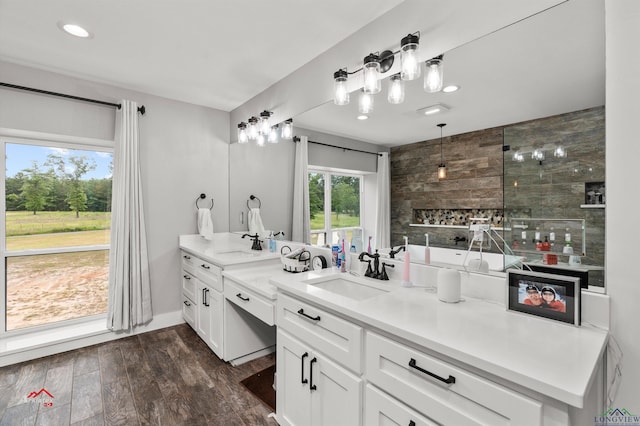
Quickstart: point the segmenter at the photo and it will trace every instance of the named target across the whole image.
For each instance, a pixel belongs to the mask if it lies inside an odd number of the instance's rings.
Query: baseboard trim
[[[27,343],[41,341],[35,332],[31,340],[29,334],[5,338],[0,351],[0,367],[6,366],[63,352],[123,338],[184,323],[181,310],[172,312],[157,315],[147,324],[140,326],[129,332],[113,332],[107,329],[105,319],[94,320],[86,324],[75,324],[54,332],[60,337],[41,343]],[[53,333],[49,329],[49,334]]]

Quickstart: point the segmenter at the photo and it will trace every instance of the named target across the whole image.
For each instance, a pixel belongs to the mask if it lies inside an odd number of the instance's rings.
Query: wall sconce
[[[283,123],[271,125],[270,118],[274,113],[266,110],[259,114],[260,118],[253,116],[246,122],[242,122],[237,125],[237,131],[238,143],[245,144],[253,140],[259,146],[264,146],[266,142],[273,144],[278,143],[278,133],[281,129],[281,138],[287,140],[292,139],[293,135],[292,119],[286,119]]]
[[[248,121],[248,125],[247,132],[249,141],[250,140],[256,140],[257,137],[259,133],[258,126],[258,120],[259,119],[254,116],[252,116]]]
[[[554,157],[559,158],[565,158],[567,157],[567,153],[566,149],[562,146],[558,145],[554,150]]]
[[[273,113],[266,110],[260,113],[259,129],[259,132],[264,135],[268,135],[270,131],[271,127],[270,121],[270,117]]]
[[[373,110],[373,97],[371,94],[367,93],[363,89],[360,93],[359,98],[358,109],[361,114],[370,114]]]
[[[401,39],[401,79],[407,81],[414,80],[420,77],[421,73],[421,69],[417,54],[419,47],[419,35],[408,34],[407,36]]]
[[[524,162],[524,155],[518,150],[513,153],[512,160],[516,162]]]
[[[424,90],[429,93],[434,93],[442,90],[444,81],[443,76],[443,55],[440,55],[425,62],[426,66],[426,72],[424,80]]]
[[[380,59],[378,55],[371,53],[364,58],[363,69],[363,91],[367,94],[376,94],[381,91],[380,72]]]
[[[441,151],[441,161],[439,165],[438,166],[438,171],[437,175],[439,180],[445,179],[447,175],[446,166],[443,161],[443,144],[442,146],[443,139],[442,135],[443,127],[447,125],[445,123],[441,123],[436,126],[440,127],[441,133],[440,145]]]
[[[271,125],[270,132],[269,130],[267,141],[270,143],[278,143],[278,131],[279,125],[277,124],[272,126]]]
[[[405,87],[404,82],[401,77],[401,72],[391,76],[389,81],[388,98],[388,102],[392,104],[400,104],[404,102],[405,94]]]
[[[541,149],[534,149],[532,153],[531,157],[533,160],[542,161],[545,159],[545,155],[543,150]]]

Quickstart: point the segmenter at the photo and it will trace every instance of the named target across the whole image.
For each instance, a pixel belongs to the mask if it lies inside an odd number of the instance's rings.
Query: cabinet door
[[[209,328],[210,332],[207,340],[205,340],[208,345],[218,357],[223,358],[223,313],[224,297],[222,293],[210,288],[207,294],[207,301],[209,305],[210,315],[209,319],[210,323]]]
[[[428,419],[416,411],[410,408],[396,399],[389,396],[371,385],[366,385],[364,408],[365,416],[364,425],[402,425],[425,426],[438,426],[438,424]]]
[[[306,426],[311,424],[309,377],[309,361],[310,353],[300,342],[278,328],[277,333],[277,344],[276,369],[277,373],[276,388],[276,406],[277,420],[280,425],[299,426]]]
[[[361,424],[362,400],[362,380],[322,355],[313,353],[309,361],[309,379],[311,391],[311,426],[357,426]]]

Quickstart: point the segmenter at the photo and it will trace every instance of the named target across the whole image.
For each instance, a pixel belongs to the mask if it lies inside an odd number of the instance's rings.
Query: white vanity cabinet
[[[361,377],[362,328],[318,308],[285,295],[278,294],[276,321],[278,326],[276,367],[277,375],[277,420],[280,425],[295,425],[299,426],[316,425],[337,425],[354,426],[361,425],[362,399],[363,381]]]
[[[504,387],[449,363],[373,332],[367,331],[365,339],[365,365],[367,381],[378,388],[368,386],[365,403],[366,424],[379,424],[381,418],[399,418],[401,424],[428,424],[475,425],[499,425],[540,426],[543,420],[543,403]]]

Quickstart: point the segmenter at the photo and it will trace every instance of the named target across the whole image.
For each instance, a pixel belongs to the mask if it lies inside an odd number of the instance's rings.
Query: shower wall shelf
[[[580,208],[587,209],[605,209],[605,204],[582,204],[581,203]]]
[[[456,225],[434,224],[425,224],[413,223],[408,225],[412,227],[438,228],[461,229],[469,230],[469,225]],[[510,231],[510,228],[496,227],[491,226],[491,229],[497,231]]]

